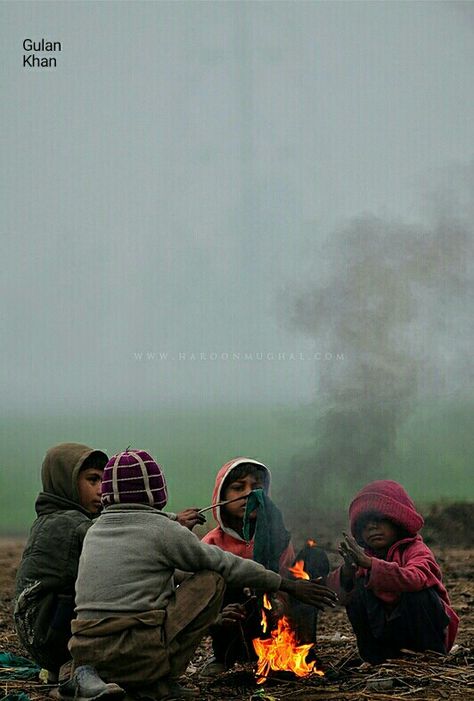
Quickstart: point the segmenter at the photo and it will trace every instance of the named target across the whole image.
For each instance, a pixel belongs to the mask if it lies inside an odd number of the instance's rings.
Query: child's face
[[[99,512],[101,508],[101,487],[103,470],[95,467],[91,467],[83,470],[79,473],[77,483],[80,505],[90,513],[95,514]]]
[[[374,518],[367,522],[362,529],[361,534],[364,541],[374,552],[386,553],[389,549],[399,538],[397,527],[391,521],[384,519],[378,519]]]
[[[259,488],[263,488],[263,478],[259,475],[255,476],[250,474],[231,481],[224,491],[222,500],[235,499],[240,496],[247,496],[252,491]],[[222,509],[223,516],[228,520],[243,519],[246,507],[246,499],[239,500],[232,503],[225,505]],[[256,517],[256,511],[249,515],[251,519]]]

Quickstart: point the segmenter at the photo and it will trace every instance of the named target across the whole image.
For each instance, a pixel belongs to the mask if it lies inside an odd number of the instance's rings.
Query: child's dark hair
[[[225,479],[221,489],[222,494],[231,482],[235,481],[247,476],[260,477],[265,482],[266,471],[264,467],[251,463],[241,463],[234,467],[230,472]]]
[[[101,470],[105,470],[104,469],[107,463],[107,459],[104,453],[98,452],[93,452],[85,459],[81,467],[79,473],[87,469],[93,468]]]
[[[382,513],[377,511],[365,512],[357,521],[354,528],[356,541],[361,545],[366,545],[362,536],[362,532],[366,525],[372,521],[389,521],[397,530],[398,539],[400,540],[411,535],[404,528]]]

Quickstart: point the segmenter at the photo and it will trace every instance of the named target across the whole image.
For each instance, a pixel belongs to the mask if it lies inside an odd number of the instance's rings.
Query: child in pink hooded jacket
[[[253,559],[284,577],[290,576],[288,570],[298,558],[304,560],[306,569],[312,578],[325,577],[329,570],[328,559],[322,547],[304,548],[296,557],[289,533],[285,527],[281,513],[269,497],[271,478],[270,470],[262,463],[247,457],[239,457],[225,463],[218,472],[212,496],[213,514],[218,526],[203,537],[203,542],[217,546],[226,551],[247,559]],[[219,622],[211,628],[214,656],[202,670],[202,674],[209,676],[225,670],[235,662],[253,658],[252,638],[261,636],[260,620],[262,616],[255,604],[255,597],[250,598],[244,590],[227,589]],[[273,601],[274,607],[290,607],[296,625],[302,636],[308,637],[307,642],[315,642],[317,610],[311,606],[299,611],[297,602]],[[245,535],[244,520],[248,495],[255,490],[263,490],[262,503],[258,508],[247,515],[250,534]],[[259,529],[258,522],[265,517],[264,526]],[[220,506],[218,504],[229,499],[236,500]]]
[[[271,477],[271,472],[264,464],[250,458],[240,457],[229,461],[223,465],[217,473],[211,503],[216,504],[229,498],[245,497],[252,489],[262,488],[267,495],[270,489]],[[253,559],[254,539],[247,541],[242,532],[242,526],[246,503],[244,498],[238,503],[213,507],[213,516],[219,525],[204,536],[203,541],[209,544],[217,545],[224,550],[248,559]],[[279,574],[288,573],[288,569],[293,563],[295,555],[289,532],[285,531],[283,526],[281,537],[281,550],[278,563]]]
[[[391,480],[380,480],[371,483],[359,491],[349,507],[350,525],[352,536],[345,534],[339,550],[345,563],[329,575],[328,583],[339,595],[339,600],[344,604],[356,636],[360,655],[365,660],[375,664],[399,655],[401,649],[405,648],[420,651],[431,650],[446,654],[452,646],[456,635],[459,619],[451,607],[449,598],[443,582],[440,568],[431,550],[426,546],[418,532],[424,524],[423,518],[416,510],[413,502],[401,485]]]

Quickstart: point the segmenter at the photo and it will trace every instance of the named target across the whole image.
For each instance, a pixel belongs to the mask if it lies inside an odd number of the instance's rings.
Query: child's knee
[[[427,588],[414,592],[405,592],[402,596],[402,600],[408,608],[418,611],[423,610],[432,612],[435,611],[439,614],[445,614],[445,610],[441,599],[437,593],[433,588]]]
[[[196,599],[196,604],[198,599],[204,598],[208,600],[208,605],[215,602],[220,606],[223,600],[226,587],[226,583],[223,577],[217,572],[209,570],[203,570],[196,573],[182,585],[178,588],[178,592],[186,583],[189,587],[189,592],[193,592]]]
[[[193,576],[198,580],[205,586],[214,587],[217,593],[224,593],[225,587],[226,586],[224,578],[217,572],[209,570],[203,570],[197,573]]]

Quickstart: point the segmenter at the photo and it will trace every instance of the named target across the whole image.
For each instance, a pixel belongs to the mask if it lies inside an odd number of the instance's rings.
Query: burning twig
[[[249,498],[249,494],[246,495],[227,500],[216,503],[198,510],[198,514],[200,514],[219,506],[221,506],[241,500],[245,500]]]

